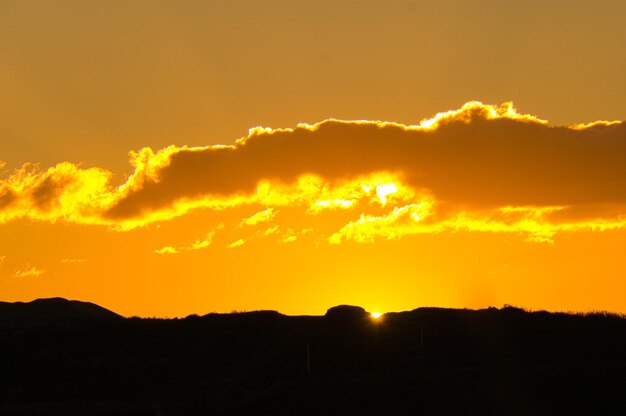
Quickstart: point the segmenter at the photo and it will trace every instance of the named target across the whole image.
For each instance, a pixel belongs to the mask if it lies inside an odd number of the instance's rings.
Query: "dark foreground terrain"
[[[93,304],[53,299],[24,304],[0,303],[0,415],[80,414],[211,415],[263,414],[272,415],[364,415],[424,414],[479,415],[626,414],[626,319],[607,314],[573,315],[538,312],[530,313],[511,307],[473,311],[430,308],[388,314],[375,321],[359,307],[333,307],[324,317],[292,317],[269,311],[204,316],[175,320],[123,318]]]

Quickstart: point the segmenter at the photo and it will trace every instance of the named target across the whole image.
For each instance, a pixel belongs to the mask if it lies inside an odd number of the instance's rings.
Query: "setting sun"
[[[383,314],[384,313],[376,312],[370,312],[371,317],[374,319],[379,319]]]

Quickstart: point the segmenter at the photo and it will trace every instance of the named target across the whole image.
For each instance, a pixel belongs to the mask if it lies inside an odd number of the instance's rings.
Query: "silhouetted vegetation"
[[[275,414],[296,415],[319,414],[428,414],[479,415],[626,414],[626,319],[615,314],[595,313],[585,315],[526,311],[512,307],[471,310],[421,308],[408,312],[390,313],[375,321],[362,308],[346,306],[331,308],[325,316],[285,316],[273,311],[204,315],[171,320],[131,318],[77,319],[85,309],[75,308],[76,316],[55,318],[51,312],[43,319],[5,319],[6,303],[0,309],[0,414],[185,414]]]

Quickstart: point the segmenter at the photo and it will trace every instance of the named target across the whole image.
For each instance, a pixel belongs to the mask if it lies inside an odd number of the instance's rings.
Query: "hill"
[[[104,320],[0,321],[0,414],[44,414],[285,415],[420,414],[483,415],[626,414],[626,318],[608,314],[571,315],[559,313],[529,312],[512,307],[469,310],[422,308],[411,311],[387,314],[375,320],[361,308],[344,305],[330,309],[325,316],[286,316],[273,311],[208,315],[169,320],[128,318]]]
[[[7,302],[0,302],[0,320],[42,321],[65,320],[104,319],[110,319],[121,318],[121,316],[113,312],[95,304],[87,302],[83,302],[56,297],[57,298],[39,299],[26,303],[22,302],[9,303]]]

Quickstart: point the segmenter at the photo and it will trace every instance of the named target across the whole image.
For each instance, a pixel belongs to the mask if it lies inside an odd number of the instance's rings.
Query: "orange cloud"
[[[272,208],[268,208],[264,210],[254,214],[250,217],[242,220],[239,225],[242,226],[251,226],[271,221],[276,215],[276,210]]]
[[[413,126],[390,122],[327,120],[313,125],[301,124],[292,129],[253,128],[233,145],[192,148],[171,146],[156,152],[148,148],[130,154],[133,172],[121,186],[113,186],[111,172],[64,163],[44,171],[28,164],[0,182],[0,223],[19,218],[107,225],[123,230],[178,217],[196,209],[222,210],[245,205],[259,205],[262,210],[238,223],[243,226],[274,221],[279,207],[297,207],[312,217],[334,210],[355,211],[357,217],[326,238],[335,243],[346,240],[367,241],[377,237],[394,238],[413,233],[453,231],[516,232],[533,241],[551,241],[553,234],[563,231],[623,228],[622,215],[626,214],[626,124],[602,121],[568,127],[551,126],[543,119],[518,113],[510,102],[495,107],[472,101],[458,110],[440,113]],[[183,248],[165,247],[155,251],[160,254],[207,247],[212,241],[208,237]],[[289,243],[298,237],[289,230],[280,240]],[[234,247],[245,244],[249,236],[229,244]],[[271,227],[261,234],[270,235],[279,231]]]
[[[44,171],[37,166],[27,164],[13,173],[9,178],[0,181],[0,223],[21,218],[54,222],[58,220],[80,223],[103,223],[101,216],[103,211],[114,203],[116,195],[112,192],[109,184],[112,174],[102,169],[96,168],[83,169],[76,165],[69,163],[61,163]]]
[[[598,120],[600,121],[589,122],[591,123],[576,124],[572,126],[571,125],[571,129],[576,130],[583,130],[593,128],[609,127],[621,124],[621,121],[614,121]]]
[[[511,233],[523,235],[527,241],[547,243],[552,243],[555,235],[559,232],[594,231],[602,231],[626,228],[626,219],[619,218],[610,220],[600,219],[589,221],[555,223],[549,222],[549,215],[562,209],[558,207],[534,208],[522,207],[506,207],[490,211],[477,213],[461,212],[442,218],[433,218],[434,200],[424,200],[420,202],[396,208],[383,215],[361,215],[359,219],[348,223],[327,239],[332,244],[338,244],[343,241],[372,242],[377,238],[394,239],[409,235],[465,231],[474,232]]]
[[[41,275],[45,273],[46,271],[42,269],[29,265],[28,265],[23,268],[19,269],[15,271],[15,276],[18,277],[36,277]]]
[[[86,262],[86,259],[76,258],[65,258],[61,260],[62,263],[67,264],[81,264]]]
[[[178,254],[179,252],[179,250],[171,246],[165,246],[161,248],[154,251],[157,254]]]
[[[168,151],[169,164],[163,165],[149,178],[142,181],[142,186],[126,193],[105,213],[105,217],[119,221],[144,216],[148,213],[178,209],[187,202],[197,201],[210,195],[215,200],[226,197],[253,195],[263,180],[275,184],[294,184],[304,175],[312,175],[326,182],[360,177],[377,172],[390,172],[404,177],[412,189],[428,190],[440,201],[470,207],[528,206],[596,204],[610,202],[626,202],[626,188],[622,186],[626,177],[623,163],[626,146],[624,124],[617,124],[596,128],[578,129],[549,126],[544,122],[531,116],[518,116],[510,106],[493,107],[472,103],[457,111],[444,113],[417,126],[409,126],[383,122],[350,122],[329,120],[313,125],[300,125],[294,129],[252,129],[249,135],[232,146]],[[333,199],[350,206],[350,199]]]
[[[228,245],[229,248],[234,248],[243,246],[246,242],[246,240],[244,239],[239,239],[235,241]]]
[[[298,237],[297,237],[296,233],[293,229],[289,228],[284,234],[279,241],[281,243],[291,243],[296,241]]]
[[[189,245],[178,248],[175,248],[171,246],[165,246],[161,248],[154,251],[154,253],[159,254],[177,254],[183,251],[191,251],[198,250],[209,247],[212,244],[216,231],[209,232],[204,238],[195,241]]]

